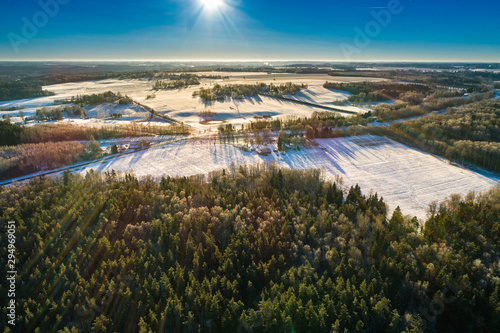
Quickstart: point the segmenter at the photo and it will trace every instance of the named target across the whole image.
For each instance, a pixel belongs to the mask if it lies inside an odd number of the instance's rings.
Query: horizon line
[[[0,62],[89,62],[87,63],[95,62],[146,62],[177,63],[181,62],[192,63],[200,62],[231,63],[231,62],[235,63],[240,62],[244,63],[257,62],[267,63],[272,62],[313,62],[336,63],[466,63],[470,64],[474,63],[489,64],[500,64],[500,60],[491,61],[483,60],[416,60],[400,59],[378,60],[358,60],[318,59],[291,59],[225,59],[145,59],[25,59],[21,60],[15,59],[0,59]]]

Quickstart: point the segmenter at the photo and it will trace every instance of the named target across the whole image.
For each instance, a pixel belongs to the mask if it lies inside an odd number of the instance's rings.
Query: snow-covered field
[[[143,96],[141,91],[146,89],[150,86],[150,82],[143,80],[102,80],[98,81],[91,81],[68,83],[45,86],[42,88],[55,93],[57,95],[2,102],[0,102],[0,107],[18,107],[23,106],[29,108],[33,108],[51,105],[57,100],[66,99],[80,95],[84,95],[101,93],[109,90],[126,94],[132,97],[135,96]]]
[[[229,99],[222,102],[218,101],[206,103],[199,98],[191,95],[201,87],[208,88],[214,84],[254,84],[259,82],[270,83],[278,85],[292,81],[298,84],[307,84],[309,88],[294,96],[290,95],[285,96],[298,100],[320,105],[333,106],[332,101],[346,100],[350,94],[333,91],[323,88],[323,84],[327,81],[362,81],[366,78],[354,78],[342,77],[336,78],[326,75],[267,74],[250,73],[240,73],[224,80],[201,80],[201,85],[178,90],[160,91],[156,92],[156,98],[140,101],[144,104],[175,119],[184,122],[201,131],[206,130],[212,127],[216,129],[221,123],[232,123],[235,127],[252,121],[254,116],[261,116],[266,113],[275,116],[285,116],[290,115],[302,117],[309,116],[315,111],[326,111],[320,108],[296,103],[263,96],[259,96],[240,100]],[[209,110],[217,114],[213,123],[201,124],[202,119],[199,115],[201,111]],[[367,112],[365,108],[347,106],[337,108],[355,112]],[[217,76],[224,73],[212,73]]]
[[[337,101],[341,101],[345,100],[350,97],[350,93],[346,92],[338,91],[327,89],[319,85],[313,85],[295,95],[288,94],[284,96],[291,99],[324,105],[332,106],[332,102]]]
[[[181,141],[117,158],[113,160],[91,165],[81,170],[84,174],[87,170],[133,172],[138,176],[154,175],[187,176],[198,174],[206,174],[212,171],[227,168],[233,163],[240,164],[252,164],[262,162],[276,162],[279,166],[297,169],[318,168],[322,170],[326,179],[333,179],[337,175],[342,175],[346,185],[359,184],[365,193],[372,190],[383,196],[392,211],[399,205],[404,213],[424,219],[428,205],[435,200],[442,200],[454,193],[465,194],[471,191],[484,191],[497,184],[500,178],[481,174],[452,165],[446,161],[408,147],[385,138],[373,136],[317,140],[317,147],[283,153],[273,153],[265,158],[253,152],[244,152],[230,144],[210,144],[206,141]]]
[[[198,97],[192,97],[193,93],[202,87],[207,88],[216,83],[223,84],[254,84],[260,82],[278,84],[286,83],[291,81],[300,84],[307,84],[309,88],[294,96],[286,97],[320,105],[332,106],[332,102],[347,99],[350,94],[322,88],[325,81],[351,82],[369,80],[381,80],[376,78],[336,77],[325,75],[246,73],[232,73],[208,72],[199,75],[214,75],[229,76],[229,79],[201,79],[201,85],[182,89],[158,91],[151,90],[154,82],[146,80],[106,80],[69,83],[46,86],[42,87],[57,94],[52,96],[4,102],[0,102],[0,107],[25,107],[24,111],[26,116],[34,113],[39,107],[52,105],[55,101],[67,99],[79,95],[96,94],[111,91],[129,96],[138,102],[153,108],[159,112],[186,123],[201,131],[209,130],[212,126],[215,130],[222,123],[230,123],[236,126],[250,122],[254,116],[261,116],[266,113],[275,116],[281,116],[292,115],[304,117],[309,116],[315,111],[324,111],[324,109],[296,103],[265,97],[248,98],[241,100],[229,100],[222,102],[205,103]],[[200,112],[205,110],[210,110],[218,114],[213,123],[201,123]],[[352,112],[367,112],[366,108],[351,106],[337,107]],[[100,115],[100,110],[90,110],[89,116],[96,117]],[[14,116],[18,111],[0,112],[0,116],[6,114]],[[146,97],[155,94],[155,99]]]
[[[171,123],[159,118],[150,119],[151,113],[144,108],[138,105],[122,105],[110,103],[103,103],[103,104],[91,106],[85,108],[87,118],[83,119],[79,117],[72,117],[66,118],[60,121],[46,121],[43,123],[71,123],[84,126],[100,127],[107,125],[126,125],[130,124],[171,126]],[[24,119],[20,117],[33,117],[40,107],[26,107],[12,111],[1,111],[0,116],[6,115],[11,117],[11,123],[22,123]],[[54,105],[45,107],[49,109],[61,108],[61,105]],[[110,114],[121,114],[122,118],[112,118]],[[31,126],[39,124],[38,122],[29,122],[26,126]]]

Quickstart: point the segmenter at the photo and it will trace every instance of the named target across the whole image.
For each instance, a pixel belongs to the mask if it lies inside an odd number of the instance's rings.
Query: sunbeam
[[[204,8],[205,9],[211,11],[219,10],[223,7],[224,3],[224,0],[201,0],[202,5]]]

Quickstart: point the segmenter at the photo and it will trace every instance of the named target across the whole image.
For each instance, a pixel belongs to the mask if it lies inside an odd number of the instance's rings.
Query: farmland
[[[206,175],[211,172],[240,165],[251,165],[261,163],[274,163],[278,166],[293,169],[320,169],[324,178],[328,180],[342,179],[346,187],[358,184],[367,191],[371,190],[384,197],[391,211],[399,206],[407,214],[425,220],[428,205],[457,193],[463,195],[470,191],[484,192],[499,181],[498,175],[461,167],[441,158],[379,136],[368,135],[326,139],[300,138],[301,128],[286,132],[300,144],[284,151],[277,146],[277,132],[266,131],[267,139],[259,143],[262,132],[243,133],[243,129],[260,120],[284,119],[291,117],[306,119],[315,115],[328,113],[347,119],[357,115],[361,116],[377,108],[377,103],[353,104],[346,101],[352,96],[349,92],[329,88],[328,81],[332,87],[348,87],[355,90],[358,83],[363,87],[402,87],[405,91],[413,88],[399,84],[389,84],[387,79],[372,77],[339,77],[323,74],[304,74],[245,72],[198,72],[185,77],[194,78],[197,84],[178,83],[175,76],[158,76],[175,81],[160,81],[153,79],[113,79],[59,84],[42,87],[55,95],[0,103],[2,115],[10,117],[12,122],[25,122],[25,126],[39,126],[40,119],[33,121],[42,108],[48,114],[63,107],[81,105],[83,116],[64,114],[63,120],[41,121],[47,124],[108,129],[114,126],[149,126],[159,133],[158,126],[172,126],[175,122],[190,130],[191,136],[173,140],[150,137],[146,141],[155,143],[151,149],[129,150],[126,155],[112,156],[71,169],[84,174],[89,171],[131,173],[140,177],[183,176]],[[258,94],[250,96],[225,96],[212,101],[197,96],[202,89],[237,87],[241,90],[258,84],[263,87],[291,86],[292,82],[299,90],[279,96]],[[129,140],[114,135],[112,140],[99,140],[106,157],[114,143],[127,148]],[[81,100],[99,99],[103,96],[113,96],[121,101],[108,100],[99,104],[81,104]],[[219,128],[228,128],[236,136],[236,140],[219,136]],[[388,100],[386,106],[393,109],[405,107],[404,101]],[[454,95],[460,97],[462,93],[446,93],[442,96]],[[242,145],[242,136],[247,136],[247,143]],[[259,150],[267,152],[260,155]]]
[[[481,174],[452,165],[446,161],[381,137],[371,136],[316,140],[318,146],[297,151],[290,151],[286,153],[273,153],[268,156],[261,156],[254,152],[245,152],[230,144],[214,144],[198,140],[178,142],[118,158],[108,162],[90,165],[80,171],[83,175],[91,169],[103,172],[114,170],[124,173],[132,172],[139,177],[150,175],[158,177],[165,176],[189,176],[203,174],[241,164],[269,163],[273,162],[282,167],[297,169],[319,168],[326,179],[334,180],[338,174],[343,178],[346,186],[358,184],[367,191],[371,189],[383,197],[393,211],[398,205],[407,214],[424,219],[428,205],[437,198],[443,199],[452,194],[457,193],[464,195],[473,190],[479,192],[487,190],[498,182],[500,178]]]
[[[347,99],[349,94],[329,90],[322,87],[325,81],[332,78],[327,75],[315,75],[244,73],[226,74],[227,79],[200,79],[200,85],[180,89],[164,90],[153,90],[154,82],[147,80],[107,80],[60,84],[42,87],[56,95],[29,99],[0,102],[0,108],[18,108],[27,116],[35,113],[36,109],[45,106],[52,106],[55,101],[67,100],[80,95],[98,94],[110,91],[128,96],[137,102],[152,108],[161,114],[187,124],[199,130],[216,130],[218,125],[228,123],[238,126],[249,122],[257,117],[267,114],[274,116],[295,116],[304,117],[309,116],[315,111],[323,111],[322,107],[316,107],[265,96],[258,96],[207,102],[198,97],[193,97],[194,92],[201,88],[208,88],[216,84],[226,85],[267,83],[277,85],[293,81],[299,83],[308,85],[309,88],[304,90],[293,96],[286,95],[285,97],[314,104],[333,107],[333,102]],[[89,108],[91,119],[104,118],[108,113],[109,106],[96,106]],[[200,124],[200,112],[210,110],[218,115],[210,124]],[[367,108],[351,106],[338,106],[340,114],[344,109],[348,112],[366,112]],[[353,82],[362,81],[368,79],[351,77],[337,79],[343,82]],[[0,113],[14,117],[19,117],[19,111],[7,111]],[[217,76],[222,73],[210,72],[211,76]],[[368,80],[379,80],[370,78]]]

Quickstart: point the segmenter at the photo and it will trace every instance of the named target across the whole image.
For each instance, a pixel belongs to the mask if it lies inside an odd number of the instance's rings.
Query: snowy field
[[[144,97],[142,92],[150,88],[151,84],[148,80],[102,80],[98,81],[91,81],[68,83],[45,86],[42,88],[55,93],[57,95],[10,101],[0,102],[0,107],[18,107],[23,106],[29,108],[33,108],[51,105],[57,100],[69,99],[78,95],[98,94],[108,91],[118,92],[129,95],[131,97]]]
[[[112,125],[129,125],[134,124],[148,126],[171,126],[170,122],[160,118],[150,119],[150,112],[138,105],[120,105],[108,103],[102,104],[85,108],[88,117],[84,119],[77,117],[67,117],[62,120],[58,121],[53,120],[49,121],[43,121],[43,124],[70,124],[91,127],[100,127]],[[23,123],[23,118],[19,117],[22,111],[23,117],[31,117],[35,115],[37,108],[27,108],[22,110],[0,112],[0,114],[10,115],[12,123]],[[117,113],[122,114],[122,118],[117,119],[109,116],[113,113]],[[26,124],[26,126],[35,126],[41,124],[41,122],[33,121]],[[46,107],[49,109],[60,108],[61,105]]]
[[[309,116],[315,111],[324,111],[324,109],[262,96],[237,100],[229,99],[223,102],[206,103],[198,97],[192,97],[193,93],[202,87],[208,88],[217,83],[222,85],[231,84],[253,84],[261,82],[268,84],[280,84],[290,82],[308,85],[308,89],[304,90],[297,95],[286,97],[324,106],[333,106],[332,102],[345,100],[349,97],[348,93],[331,90],[323,88],[323,84],[327,81],[346,82],[369,81],[377,81],[382,79],[372,78],[346,77],[334,77],[327,75],[244,73],[232,73],[206,72],[199,75],[213,75],[230,76],[226,79],[200,79],[201,85],[182,89],[154,91],[152,87],[155,81],[141,80],[103,80],[60,84],[42,87],[53,92],[57,95],[37,98],[0,102],[0,107],[24,107],[25,116],[32,115],[39,107],[52,105],[56,100],[66,100],[78,95],[98,94],[108,91],[119,92],[132,98],[136,101],[152,108],[179,121],[184,122],[201,131],[208,130],[212,127],[216,130],[219,125],[230,123],[236,126],[250,122],[256,116],[267,114],[274,116],[284,116],[291,115],[303,117]],[[199,112],[209,110],[217,114],[216,118],[209,122],[204,122]],[[367,112],[367,108],[351,106],[338,107],[353,112]],[[0,116],[4,115],[17,116],[19,111],[0,112]],[[89,116],[99,118],[100,111],[91,109]],[[155,99],[146,97],[155,94]],[[98,106],[103,109],[107,106]]]
[[[325,109],[263,96],[235,100],[230,98],[224,101],[204,102],[198,97],[194,97],[191,95],[201,87],[208,88],[217,83],[222,85],[229,84],[255,84],[261,82],[268,84],[283,84],[291,81],[300,84],[307,84],[308,88],[296,95],[286,95],[285,97],[320,105],[332,107],[334,101],[346,100],[350,94],[326,89],[322,85],[327,81],[352,82],[365,80],[367,78],[356,78],[340,77],[336,78],[326,75],[307,75],[275,74],[245,75],[249,73],[242,73],[229,79],[221,80],[201,80],[201,85],[178,90],[158,91],[155,98],[141,101],[144,105],[149,106],[160,112],[185,123],[201,131],[208,129],[215,124],[215,130],[221,123],[225,124],[230,123],[237,126],[250,122],[256,116],[267,114],[280,117],[292,115],[302,117],[310,116],[314,111],[325,111]],[[209,110],[217,114],[212,123],[202,123],[202,118],[198,115],[204,110]],[[340,107],[336,108],[352,112],[368,112],[367,108],[350,106]],[[214,73],[218,75],[223,73]]]
[[[317,140],[317,147],[271,155],[264,157],[252,152],[244,152],[232,145],[215,144],[199,141],[181,141],[117,158],[113,160],[94,164],[80,170],[83,174],[88,170],[133,172],[138,176],[154,175],[187,176],[206,173],[224,168],[228,168],[233,162],[237,164],[251,164],[265,162],[276,162],[279,166],[297,169],[318,168],[322,170],[325,178],[333,180],[336,175],[342,175],[346,186],[359,184],[365,194],[372,190],[381,195],[392,210],[400,206],[404,213],[424,219],[428,205],[435,200],[442,200],[454,193],[465,194],[471,191],[484,191],[497,184],[500,178],[481,174],[452,165],[446,161],[408,147],[385,138],[374,136],[357,137]]]
[[[350,105],[342,106],[335,105],[334,102],[343,101],[347,100],[351,95],[350,93],[343,91],[328,89],[323,87],[323,84],[314,83],[307,88],[301,91],[295,95],[288,94],[283,97],[304,102],[312,103],[329,107],[333,107],[350,112],[363,113],[370,111],[373,108],[366,107],[354,106]]]

